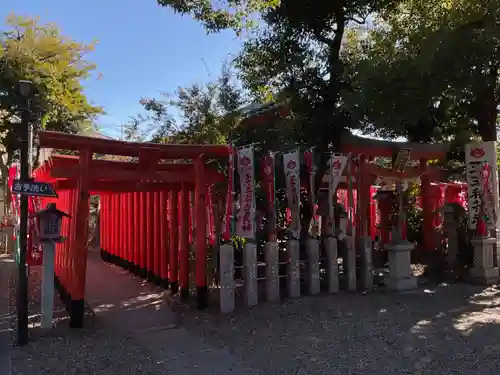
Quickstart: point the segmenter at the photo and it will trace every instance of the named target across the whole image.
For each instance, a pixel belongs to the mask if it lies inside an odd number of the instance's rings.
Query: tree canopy
[[[404,136],[413,141],[425,142],[442,141],[462,144],[479,135],[484,141],[497,140],[496,128],[499,85],[498,71],[500,67],[499,42],[499,1],[462,0],[446,1],[423,1],[407,0],[391,10],[377,14],[374,28],[366,32],[357,34],[350,46],[350,61],[349,68],[352,79],[352,88],[349,103],[356,120],[361,124],[365,131],[374,132],[386,137]]]
[[[32,123],[45,129],[69,132],[82,132],[92,126],[94,116],[103,112],[102,108],[95,106],[88,101],[83,91],[82,80],[89,78],[96,66],[84,59],[93,48],[93,44],[82,44],[65,37],[54,24],[40,24],[35,18],[25,18],[12,15],[6,21],[5,27],[0,32],[0,129],[1,133],[0,141],[10,156],[17,146],[16,139],[16,125],[15,116],[20,117],[20,113],[27,105],[26,100],[20,95],[18,83],[21,79],[32,81],[34,95],[30,98],[30,109],[33,116]]]
[[[278,134],[278,138],[285,140],[289,143],[317,147],[319,156],[336,145],[344,129],[357,127],[343,105],[343,92],[349,89],[349,82],[346,78],[344,62],[342,58],[342,44],[347,27],[353,23],[364,23],[369,14],[390,7],[395,1],[383,0],[349,0],[337,2],[318,2],[287,0],[277,1],[250,0],[224,3],[223,10],[214,10],[210,5],[210,1],[179,2],[175,1],[159,1],[161,5],[171,6],[174,10],[183,14],[188,14],[201,21],[209,32],[232,28],[238,31],[247,24],[239,22],[240,10],[246,16],[252,11],[250,19],[259,20],[258,27],[252,30],[251,37],[245,44],[235,63],[244,86],[255,100],[280,100],[288,98],[293,114],[287,119],[286,136]],[[234,21],[219,20],[220,12]],[[319,163],[325,167],[326,160]]]
[[[495,141],[498,99],[499,41],[499,0],[430,0],[425,2],[414,0],[348,0],[331,2],[248,0],[218,2],[220,8],[215,8],[210,0],[192,1],[160,0],[159,4],[200,21],[210,33],[230,28],[237,32],[256,25],[235,62],[244,86],[255,100],[267,101],[290,98],[293,115],[287,122],[287,138],[291,142],[315,146],[323,151],[334,147],[343,129],[359,129],[363,132],[389,138],[402,136],[417,142],[454,142],[460,145],[475,137]]]
[[[142,98],[140,102],[144,112],[132,118],[124,127],[124,135],[126,139],[132,140],[173,143],[217,144],[234,142],[238,121],[238,111],[244,102],[244,95],[242,89],[235,84],[232,73],[228,66],[224,66],[219,77],[216,81],[203,85],[195,84],[185,88],[181,87],[174,93],[164,93],[161,98]]]

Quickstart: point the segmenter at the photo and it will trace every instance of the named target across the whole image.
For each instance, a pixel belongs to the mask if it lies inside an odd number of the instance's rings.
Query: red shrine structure
[[[369,235],[368,230],[371,218],[370,211],[370,188],[378,177],[402,181],[419,177],[421,182],[420,191],[420,197],[423,216],[423,242],[420,246],[422,250],[432,250],[436,247],[435,224],[435,217],[440,214],[433,208],[432,201],[437,198],[433,196],[434,192],[431,188],[431,182],[440,182],[443,178],[442,169],[428,165],[429,160],[444,160],[449,149],[448,145],[438,144],[428,144],[386,141],[382,140],[365,138],[346,133],[341,140],[341,152],[359,156],[359,179],[355,187],[360,196],[356,227],[357,238]],[[409,160],[419,161],[419,167],[404,167],[399,170],[383,168],[368,162],[377,157],[395,158],[401,150],[409,150]],[[378,203],[381,219],[381,233],[386,237],[389,232],[389,218],[392,205],[391,200],[383,199]],[[388,242],[388,238],[381,238],[383,244]]]
[[[414,179],[419,176],[421,182],[420,197],[420,202],[423,213],[423,242],[419,247],[425,251],[432,251],[437,244],[435,225],[438,214],[434,202],[439,201],[436,193],[440,194],[439,189],[433,189],[432,182],[442,182],[444,177],[441,169],[430,165],[428,161],[444,160],[449,150],[449,145],[443,144],[415,143],[388,141],[357,136],[347,132],[341,136],[339,152],[357,157],[359,161],[358,166],[361,178],[351,187],[360,195],[359,206],[355,219],[356,237],[367,236],[374,215],[370,214],[372,198],[370,192],[370,188],[375,182],[378,177],[397,180]],[[288,102],[282,102],[253,107],[244,112],[243,126],[250,128],[254,126],[262,126],[267,123],[282,121],[290,112]],[[407,167],[402,170],[384,169],[370,162],[378,157],[395,158],[400,150],[409,150],[409,160],[418,161],[418,167]],[[381,218],[380,231],[382,235],[381,241],[384,245],[389,242],[390,223],[389,218],[392,204],[391,200],[383,199],[377,203]],[[338,189],[347,189],[347,183],[340,183]],[[345,178],[349,174],[346,167]]]
[[[56,282],[70,312],[72,327],[81,327],[83,323],[88,242],[89,199],[91,195],[100,195],[100,244],[103,258],[120,264],[132,272],[171,289],[174,294],[179,290],[184,299],[189,295],[190,273],[190,243],[194,244],[196,298],[199,309],[207,306],[207,210],[209,190],[212,185],[227,179],[207,162],[216,159],[227,160],[232,153],[229,145],[185,145],[138,143],[42,131],[39,135],[40,147],[75,152],[75,156],[62,155],[55,153],[34,172],[35,180],[52,183],[60,196],[56,199],[44,199],[44,203],[57,203],[57,207],[73,217],[64,220],[62,234],[68,240],[57,245],[55,264]],[[343,137],[340,152],[357,156],[358,179],[354,187],[359,195],[359,203],[355,220],[357,238],[369,235],[371,194],[370,189],[377,177],[400,179],[421,177],[421,204],[423,209],[424,249],[432,249],[436,246],[434,219],[437,214],[432,206],[431,182],[441,180],[441,171],[428,165],[428,160],[443,159],[448,149],[443,145],[437,145],[390,142],[358,137],[348,134]],[[393,157],[404,149],[410,149],[409,158],[419,162],[419,166],[393,170],[381,168],[370,162],[374,157]],[[268,115],[273,121],[286,115],[286,106],[272,105],[251,114],[245,119],[246,125],[265,122]],[[378,202],[382,217],[389,216],[390,203]]]
[[[41,131],[39,135],[40,147],[46,148],[75,151],[79,156],[66,156],[54,154],[34,172],[35,180],[52,183],[60,196],[56,199],[45,199],[44,203],[55,202],[59,209],[68,213],[74,219],[64,220],[62,234],[68,240],[57,245],[55,265],[56,282],[70,312],[72,328],[83,326],[89,211],[89,199],[92,194],[98,194],[101,198],[101,245],[104,256],[118,258],[132,271],[164,285],[168,284],[174,293],[180,287],[182,296],[189,294],[189,240],[190,200],[194,201],[194,226],[197,233],[205,233],[206,223],[206,199],[208,186],[225,179],[224,175],[207,165],[208,160],[228,158],[231,147],[223,145],[174,145],[126,142],[114,140],[94,138],[47,131]],[[197,304],[201,308],[207,307],[206,254],[207,245],[205,235],[195,235],[196,281]],[[125,158],[130,161],[96,160],[92,155],[108,155]],[[168,200],[171,208],[167,222],[165,212]],[[166,237],[169,229],[172,236],[168,242]],[[178,262],[178,267],[168,267]]]

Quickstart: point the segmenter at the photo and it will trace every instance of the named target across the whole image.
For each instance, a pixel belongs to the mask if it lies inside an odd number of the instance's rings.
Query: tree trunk
[[[484,89],[479,94],[476,100],[478,109],[476,116],[478,123],[478,128],[482,141],[497,141],[497,133],[496,124],[498,115],[497,110],[498,100],[496,92],[498,73],[498,67],[495,66],[491,68],[489,73],[486,77],[486,84]]]

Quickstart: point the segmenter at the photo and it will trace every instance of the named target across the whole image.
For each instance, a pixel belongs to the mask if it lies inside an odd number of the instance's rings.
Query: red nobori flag
[[[304,160],[306,168],[308,174],[309,184],[309,196],[312,212],[312,221],[311,226],[309,231],[312,236],[317,236],[319,233],[319,219],[317,213],[317,207],[315,193],[315,171],[314,164],[313,151],[309,150],[304,152]]]
[[[222,237],[223,241],[230,241],[233,232],[234,202],[234,150],[232,147],[228,160],[228,181],[225,213],[223,218],[222,233]]]
[[[268,206],[268,212],[273,216],[275,212],[275,159],[273,154],[269,154],[262,158],[261,168],[262,178],[264,185],[266,193],[266,199]]]

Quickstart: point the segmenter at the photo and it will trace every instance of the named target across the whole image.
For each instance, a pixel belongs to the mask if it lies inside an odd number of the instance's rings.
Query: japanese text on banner
[[[238,171],[240,178],[240,185],[241,189],[240,200],[240,208],[238,218],[238,235],[248,239],[255,239],[255,199],[254,176],[254,154],[253,145],[239,150],[238,151]]]
[[[291,223],[289,229],[294,238],[298,238],[300,233],[300,157],[299,150],[295,150],[295,151],[283,154],[283,160],[286,183],[286,196],[291,215]]]
[[[230,241],[233,230],[233,226],[234,206],[233,198],[234,200],[234,150],[232,147],[228,160],[228,186],[227,191],[225,212],[223,220],[222,231],[222,239],[225,241]]]
[[[476,226],[481,209],[483,198],[486,202],[486,206],[488,219],[486,224],[488,229],[492,231],[495,227],[496,219],[498,215],[498,201],[494,197],[492,202],[488,202],[486,197],[483,196],[485,190],[483,182],[484,172],[484,164],[491,166],[491,173],[488,174],[488,180],[491,179],[493,198],[497,192],[495,185],[497,181],[496,175],[497,171],[496,166],[495,142],[481,142],[483,143],[467,144],[465,148],[466,164],[466,174],[468,186],[467,192],[469,216],[469,228],[474,230]]]

